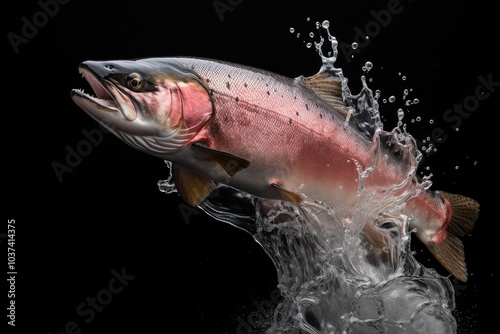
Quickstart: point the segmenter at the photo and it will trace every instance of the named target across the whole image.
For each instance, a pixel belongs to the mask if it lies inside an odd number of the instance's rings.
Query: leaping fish
[[[84,61],[79,66],[79,71],[91,86],[95,97],[78,89],[72,90],[71,95],[75,103],[93,118],[109,127],[110,131],[123,141],[134,148],[172,163],[172,174],[178,193],[190,205],[197,206],[220,184],[225,184],[262,198],[284,200],[300,203],[304,194],[334,208],[352,206],[355,202],[359,186],[359,167],[365,168],[369,165],[372,140],[353,122],[345,122],[349,109],[342,97],[342,81],[331,71],[323,70],[312,76],[291,78],[260,69],[217,60],[189,57],[168,57],[131,60],[97,61]],[[478,217],[480,204],[467,196],[426,189],[407,201],[403,211],[410,217],[410,227],[442,265],[459,280],[466,281],[468,277],[463,244],[460,238],[471,231]],[[382,187],[399,182],[404,175],[401,159],[390,154],[381,169],[373,173],[369,181]]]

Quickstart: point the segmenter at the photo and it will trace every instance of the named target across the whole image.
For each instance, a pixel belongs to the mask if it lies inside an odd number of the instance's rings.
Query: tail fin
[[[471,198],[465,196],[438,191],[450,204],[452,212],[452,217],[446,231],[447,235],[443,242],[435,243],[430,243],[426,245],[433,255],[441,264],[445,269],[462,282],[466,282],[468,277],[465,259],[463,243],[459,238],[471,232],[475,224],[479,214],[479,203]]]

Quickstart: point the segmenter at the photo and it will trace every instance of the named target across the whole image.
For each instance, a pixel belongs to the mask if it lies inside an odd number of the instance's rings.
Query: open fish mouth
[[[80,67],[80,72],[90,85],[95,95],[93,96],[84,92],[83,89],[72,89],[72,95],[73,99],[80,98],[88,100],[88,102],[93,104],[95,108],[108,112],[120,112],[120,111],[116,102],[112,96],[101,82],[93,75],[87,69]]]
[[[71,94],[73,101],[93,117],[105,122],[111,115],[103,115],[103,112],[108,113],[112,113],[114,117],[120,117],[128,121],[134,121],[137,117],[137,104],[131,96],[112,82],[113,79],[102,78],[87,64],[84,63],[79,66],[79,71],[86,80],[93,91],[94,95],[85,93],[83,89],[72,89]]]

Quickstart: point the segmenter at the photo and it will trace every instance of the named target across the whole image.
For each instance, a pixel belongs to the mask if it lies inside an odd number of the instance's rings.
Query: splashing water
[[[425,268],[414,259],[410,249],[411,232],[408,228],[408,217],[402,213],[406,201],[432,186],[429,178],[417,179],[415,174],[421,155],[412,137],[406,132],[402,122],[404,112],[398,111],[398,126],[391,131],[385,131],[379,115],[377,98],[367,86],[365,76],[361,78],[363,85],[361,93],[355,96],[351,94],[341,70],[334,67],[337,54],[337,40],[329,33],[329,22],[325,21],[317,28],[325,31],[333,51],[325,56],[322,50],[325,40],[322,36],[314,45],[322,61],[322,69],[334,71],[343,82],[343,98],[349,107],[356,101],[357,108],[352,110],[352,116],[357,118],[358,128],[373,140],[371,165],[365,169],[359,168],[360,181],[356,204],[351,208],[333,209],[306,197],[302,204],[258,198],[222,184],[199,206],[210,216],[244,230],[251,234],[273,261],[278,274],[279,288],[284,299],[277,307],[267,333],[309,333],[313,334],[330,333],[368,334],[373,333],[456,333],[456,320],[450,313],[455,309],[453,288],[450,281],[432,269]],[[382,189],[366,182],[383,161],[381,146],[389,143],[405,164],[407,177],[400,183]],[[378,229],[388,246],[381,249],[373,247],[363,236],[364,229]],[[161,191],[171,193],[176,188],[169,179],[158,183]],[[373,65],[364,66],[369,70]]]

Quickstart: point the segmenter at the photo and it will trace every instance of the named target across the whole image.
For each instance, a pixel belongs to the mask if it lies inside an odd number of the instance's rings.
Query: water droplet
[[[300,33],[297,33],[297,38],[301,37],[300,36]]]
[[[473,164],[476,165],[479,163],[476,161],[475,160]]]
[[[455,130],[457,133],[459,130],[458,126]]]
[[[306,20],[309,21],[310,21],[310,17],[307,17]]]
[[[351,44],[351,46],[353,49],[357,49],[358,47],[358,43],[354,42]]]
[[[312,47],[312,43],[310,42],[309,41],[306,45],[307,48],[311,48]]]
[[[322,27],[326,29],[328,29],[330,25],[330,22],[328,20],[324,20],[322,24]]]
[[[369,61],[367,61],[364,66],[367,72],[371,70],[373,68],[373,64]]]
[[[290,29],[290,33],[294,33],[295,31],[295,30],[292,26]]]
[[[433,118],[432,120],[431,118],[429,121],[429,124],[433,124],[434,122]]]
[[[417,116],[416,119],[417,122],[420,122],[421,121],[421,117],[419,116]]]
[[[402,109],[398,109],[397,113],[398,117],[399,120],[401,121],[404,117],[404,111]]]
[[[406,76],[402,76],[402,80],[406,80]]]
[[[455,170],[458,170],[459,168],[458,164],[456,167],[455,165]]]
[[[406,106],[409,106],[413,103],[409,100],[407,100],[405,103]]]
[[[389,99],[390,104],[391,103],[395,102],[396,98],[395,96],[390,96]]]
[[[309,35],[309,37],[313,38],[314,37],[314,33],[312,32],[310,32]]]
[[[419,103],[419,99],[415,98],[413,101],[413,104],[418,104]]]
[[[383,103],[387,103],[387,99],[383,99],[382,101]]]

